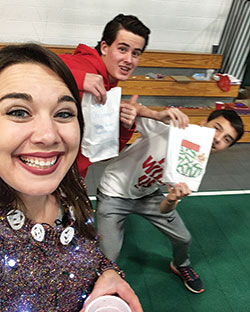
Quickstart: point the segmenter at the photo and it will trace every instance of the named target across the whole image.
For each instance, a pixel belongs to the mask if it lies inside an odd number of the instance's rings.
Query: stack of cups
[[[131,312],[131,310],[127,303],[119,297],[110,295],[106,295],[97,298],[90,303],[87,307],[85,312]]]

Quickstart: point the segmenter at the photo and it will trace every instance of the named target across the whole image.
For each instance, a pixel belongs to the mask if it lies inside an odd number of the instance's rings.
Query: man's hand
[[[127,282],[120,277],[117,272],[111,269],[106,271],[99,277],[89,298],[89,299],[84,307],[80,312],[84,312],[87,306],[91,302],[96,298],[105,295],[118,295],[122,299],[127,302],[133,312],[143,312],[142,308],[140,304],[139,300]]]
[[[192,193],[191,192],[191,191],[186,183],[182,182],[181,183],[177,183],[173,186],[169,184],[168,185],[168,193],[167,195],[160,204],[160,212],[163,213],[168,213],[176,208],[177,204],[178,204],[178,200],[182,199]]]
[[[106,90],[104,86],[103,78],[101,75],[89,73],[86,73],[85,78],[83,84],[83,90],[84,92],[88,92],[94,95],[96,98],[97,103],[101,104],[105,104],[106,100]]]
[[[133,95],[129,101],[122,100],[120,106],[120,119],[123,124],[126,128],[131,128],[133,125],[135,121],[135,119],[137,115],[137,110],[135,105],[140,105],[136,103],[136,101],[138,97],[137,95]]]
[[[174,186],[168,185],[168,192],[167,199],[171,201],[173,201],[181,199],[191,194],[191,191],[186,183],[182,182],[178,183],[177,182]]]
[[[164,123],[169,124],[171,120],[172,122],[173,120],[173,125],[178,127],[179,128],[183,128],[187,127],[189,123],[189,119],[187,115],[182,112],[179,109],[175,108],[170,108],[165,110],[157,112],[158,113],[157,120],[164,122]]]
[[[176,108],[171,108],[160,111],[157,111],[146,106],[144,106],[136,102],[138,97],[136,94],[135,96],[131,97],[130,102],[130,104],[134,106],[136,109],[137,116],[148,118],[163,122],[163,123],[168,124],[169,124],[172,119],[174,126],[178,126],[180,128],[184,128],[189,125],[189,120],[188,116]]]

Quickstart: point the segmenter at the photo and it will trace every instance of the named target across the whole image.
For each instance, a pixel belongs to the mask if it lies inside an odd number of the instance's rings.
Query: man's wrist
[[[166,198],[167,203],[171,205],[172,204],[176,203],[177,201],[177,199],[173,200]]]

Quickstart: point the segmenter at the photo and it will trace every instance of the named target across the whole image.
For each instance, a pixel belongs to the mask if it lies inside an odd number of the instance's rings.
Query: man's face
[[[118,81],[122,81],[127,80],[132,73],[134,69],[138,66],[140,56],[142,52],[145,42],[144,38],[129,31],[122,29],[118,31],[117,36],[114,42],[110,45],[109,47],[105,41],[101,41],[101,48],[102,58],[106,66],[109,75],[109,79],[112,84]]]
[[[232,142],[236,139],[237,135],[237,131],[233,128],[228,120],[222,116],[220,116],[210,121],[204,121],[202,125],[211,128],[215,129],[215,135],[213,141],[211,152],[214,152],[218,151],[223,150],[230,146]]]

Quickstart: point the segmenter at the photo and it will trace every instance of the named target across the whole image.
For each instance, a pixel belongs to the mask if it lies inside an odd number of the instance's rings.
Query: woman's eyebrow
[[[27,101],[31,101],[32,99],[32,98],[29,94],[23,93],[17,93],[13,92],[15,93],[10,93],[5,95],[0,98],[0,101],[2,101],[6,99],[22,99]]]
[[[65,102],[74,102],[72,103],[76,104],[76,100],[71,96],[67,95],[65,95],[63,96],[58,99],[58,103]]]
[[[31,102],[32,100],[32,96],[26,93],[18,93],[14,92],[5,95],[0,98],[0,102],[6,99],[22,99]],[[58,103],[65,102],[71,102],[75,104],[76,104],[76,100],[71,96],[67,95],[63,95],[58,99]]]

